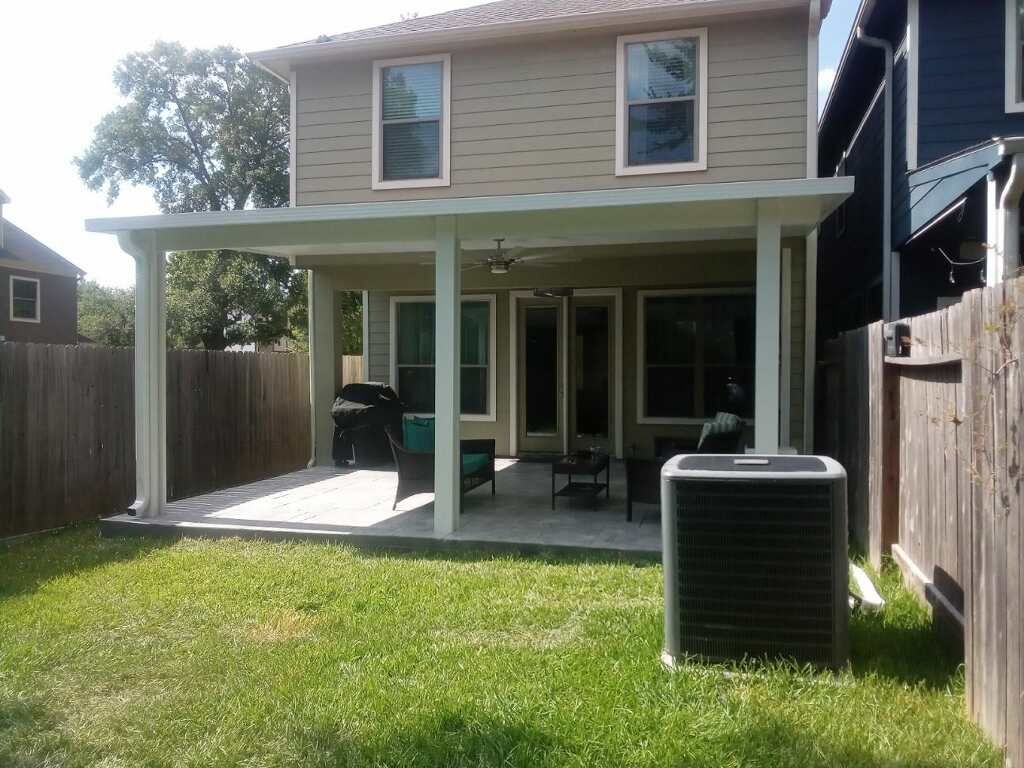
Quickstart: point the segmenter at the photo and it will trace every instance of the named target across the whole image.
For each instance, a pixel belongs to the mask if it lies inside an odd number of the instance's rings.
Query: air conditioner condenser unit
[[[688,657],[711,661],[738,661],[746,659],[786,659],[837,669],[847,664],[849,641],[846,473],[842,466],[826,456],[682,455],[669,460],[662,469],[661,490],[665,613],[665,643],[663,661],[671,666]]]

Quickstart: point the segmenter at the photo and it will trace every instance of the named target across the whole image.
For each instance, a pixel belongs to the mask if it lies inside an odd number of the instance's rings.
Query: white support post
[[[158,517],[162,513],[167,500],[166,379],[166,341],[165,256],[156,246],[155,234],[130,235],[126,233],[119,236],[121,247],[135,259],[136,273],[135,346],[135,403],[136,498],[128,512],[142,518]]]
[[[460,436],[460,413],[461,265],[456,219],[451,216],[443,216],[436,219],[435,272],[435,474],[434,531],[436,536],[449,535],[459,528],[461,492],[459,444]]]
[[[756,266],[755,439],[755,450],[760,453],[777,454],[779,447],[780,377],[781,251],[781,227],[778,215],[762,203],[758,206]]]
[[[334,285],[330,276],[320,271],[310,270],[308,287],[309,309],[308,313],[309,333],[310,397],[312,453],[309,466],[330,466],[332,462],[333,423],[329,414],[335,395]]]

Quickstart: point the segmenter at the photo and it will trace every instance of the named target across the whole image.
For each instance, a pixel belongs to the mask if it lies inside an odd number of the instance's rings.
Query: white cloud
[[[0,32],[0,71],[18,75],[2,79],[0,102],[18,118],[0,120],[0,186],[13,200],[4,210],[11,220],[86,270],[89,277],[111,285],[130,285],[134,278],[133,265],[111,236],[86,233],[82,224],[87,217],[152,213],[157,210],[147,189],[127,189],[113,206],[108,207],[102,194],[87,191],[70,161],[85,149],[99,118],[119,102],[110,77],[116,62],[128,52],[148,48],[156,39],[177,40],[190,47],[232,44],[244,51],[261,49],[396,20],[408,9],[408,0],[378,0],[372,3],[323,3],[316,0],[291,0],[283,11],[280,2],[268,0],[227,1],[187,0],[159,4],[129,0],[97,0],[77,3],[17,2],[5,4]],[[416,5],[421,15],[472,4],[476,0],[422,0]]]
[[[825,103],[834,81],[837,73],[836,69],[831,67],[826,67],[819,70],[818,77],[818,97],[819,115],[824,107]]]

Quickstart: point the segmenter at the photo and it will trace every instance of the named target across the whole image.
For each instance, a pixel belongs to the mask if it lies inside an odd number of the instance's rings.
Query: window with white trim
[[[1024,112],[1024,0],[1006,0],[1005,27],[1005,109],[1008,112]]]
[[[447,185],[449,175],[449,136],[450,57],[446,55],[374,62],[373,75],[373,188],[381,189]]]
[[[434,412],[435,394],[435,305],[432,299],[394,297],[393,355],[394,381],[396,390],[411,412],[427,414]],[[461,358],[460,377],[461,411],[463,416],[484,418],[493,416],[494,314],[493,297],[463,298],[461,320]]]
[[[667,423],[703,420],[723,411],[746,417],[752,416],[755,363],[755,297],[750,293],[716,295],[671,291],[651,291],[639,295],[638,344],[639,365],[638,405],[642,423]]]
[[[617,124],[616,171],[618,175],[706,170],[707,94],[707,29],[697,29],[653,34],[623,36],[618,39],[617,74]]]
[[[10,320],[18,322],[40,322],[40,284],[39,279],[10,276]]]

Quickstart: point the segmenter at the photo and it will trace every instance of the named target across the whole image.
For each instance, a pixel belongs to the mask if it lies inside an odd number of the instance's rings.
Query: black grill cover
[[[332,416],[336,424],[332,455],[335,463],[339,464],[354,460],[361,465],[371,466],[392,462],[392,456],[384,429],[390,426],[396,434],[400,434],[402,416],[406,408],[392,388],[384,384],[372,383],[355,383],[344,386],[332,407]]]

